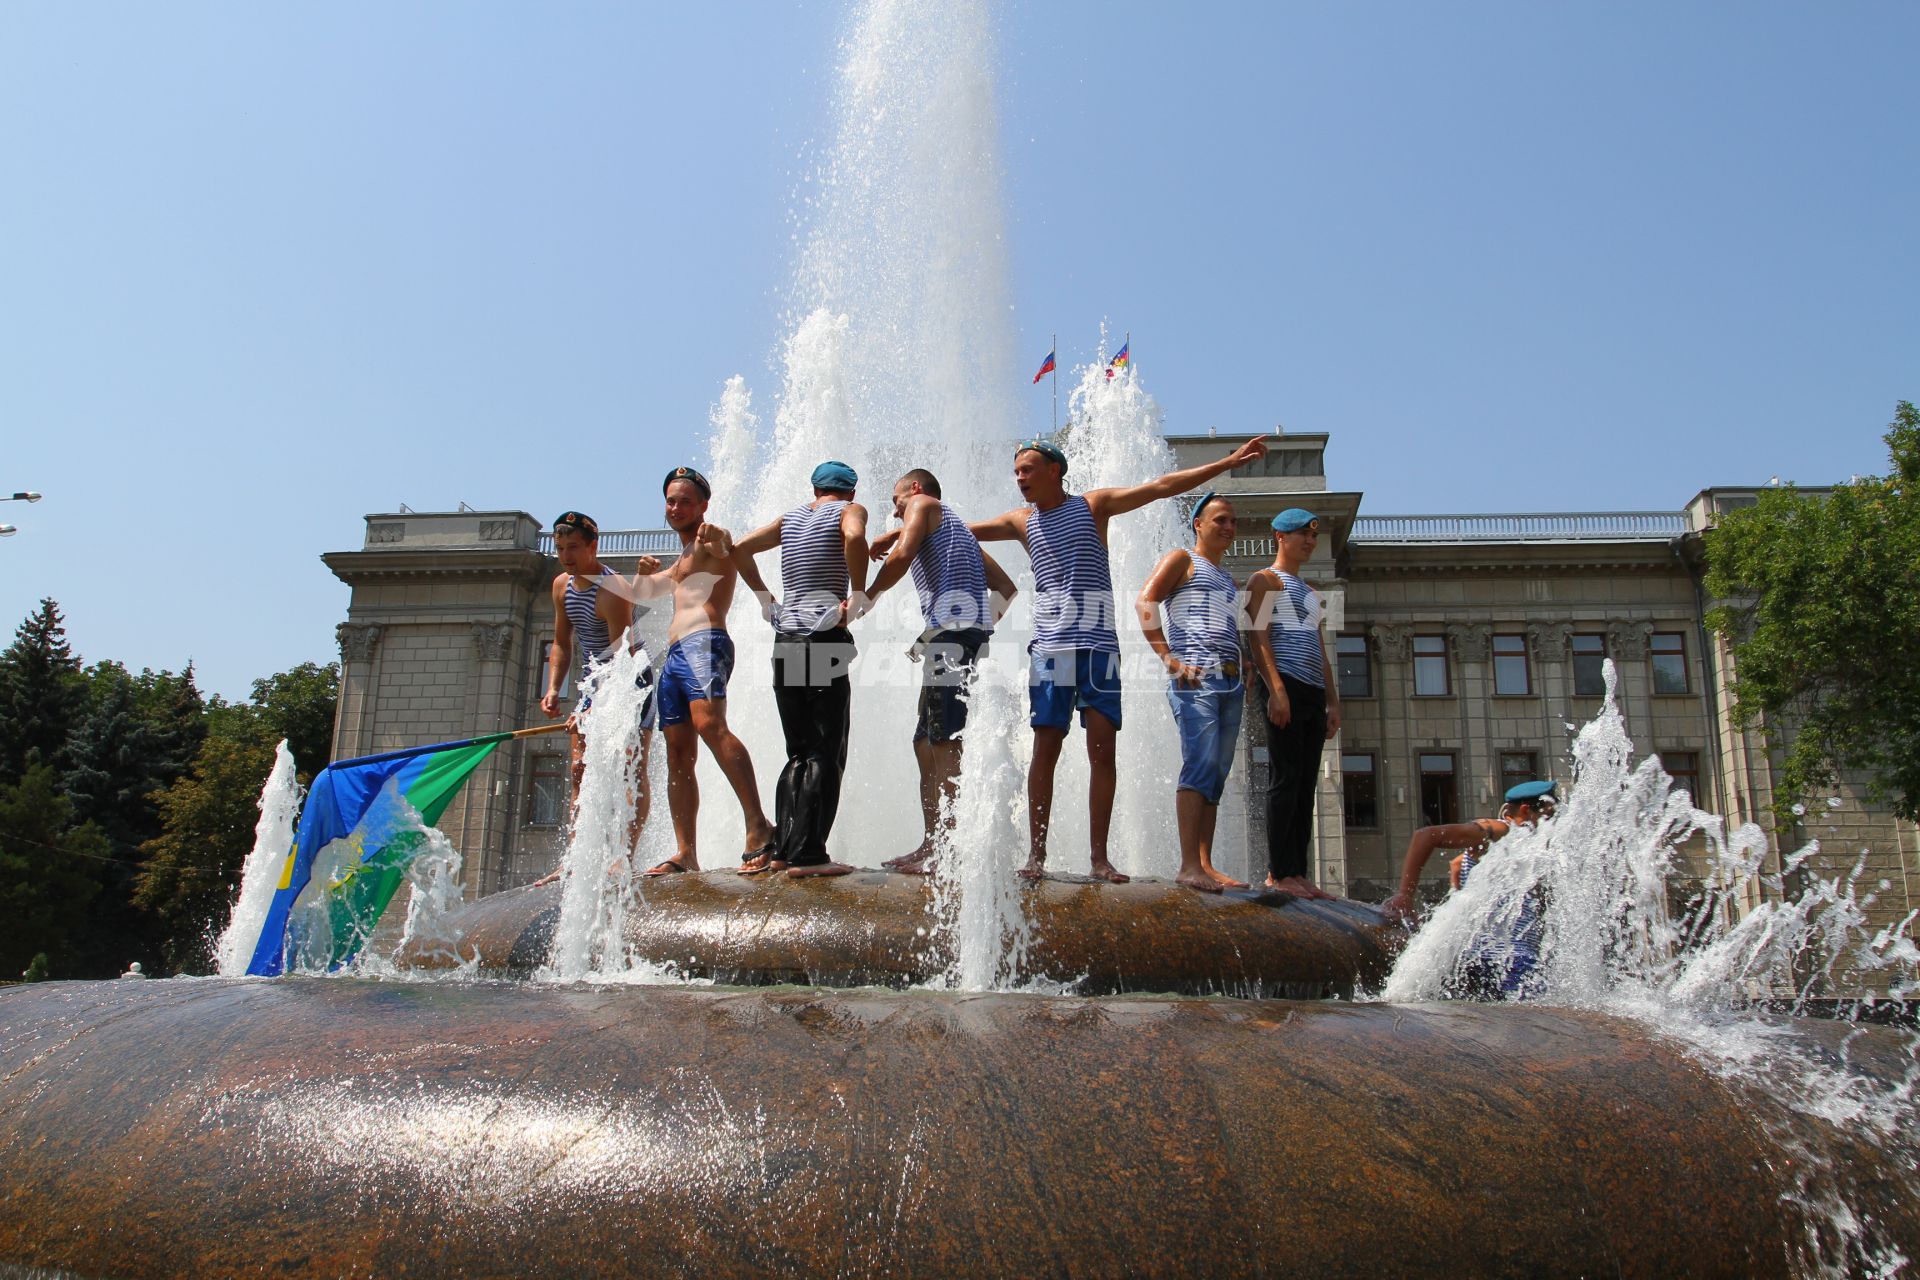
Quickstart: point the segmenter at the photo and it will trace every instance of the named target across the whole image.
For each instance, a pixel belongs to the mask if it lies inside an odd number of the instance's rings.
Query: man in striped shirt
[[[853,869],[828,857],[827,843],[838,809],[850,733],[851,682],[848,668],[854,656],[854,643],[847,626],[852,600],[865,586],[868,572],[867,511],[854,498],[858,475],[844,462],[829,460],[812,472],[813,500],[735,541],[732,556],[743,580],[755,592],[775,627],[774,692],[789,756],[776,787],[776,841],[774,851],[741,866],[742,875],[784,870],[791,876],[841,875]],[[783,600],[771,596],[758,570],[754,556],[780,546]]]
[[[1338,733],[1341,721],[1340,702],[1323,633],[1321,597],[1299,576],[1319,543],[1320,523],[1315,514],[1293,507],[1272,518],[1277,553],[1273,565],[1254,573],[1248,583],[1247,618],[1251,624],[1247,647],[1263,683],[1270,773],[1266,802],[1267,837],[1270,868],[1264,885],[1300,897],[1322,899],[1334,897],[1315,885],[1308,875],[1316,785],[1324,744]]]
[[[931,471],[919,467],[899,479],[892,493],[893,509],[902,524],[890,551],[876,547],[872,554],[884,560],[858,611],[862,612],[911,571],[926,626],[911,656],[926,660],[913,744],[919,769],[924,838],[916,849],[883,865],[910,874],[926,874],[935,855],[939,831],[950,833],[960,772],[969,694],[979,658],[1017,589],[1009,576],[981,547],[961,517],[941,500],[940,483]]]
[[[1169,473],[1143,484],[1070,494],[1065,490],[1066,454],[1050,441],[1030,440],[1016,447],[1014,479],[1027,505],[970,526],[979,541],[1015,540],[1027,548],[1035,577],[1035,636],[1030,646],[1030,721],[1035,737],[1028,782],[1030,858],[1019,874],[1032,880],[1044,874],[1056,765],[1076,709],[1086,734],[1090,773],[1089,816],[1092,876],[1119,884],[1129,879],[1109,859],[1109,834],[1117,781],[1115,758],[1121,718],[1119,651],[1107,540],[1107,523],[1114,517],[1190,490],[1217,476],[1265,456],[1265,443],[1257,437],[1216,462]]]

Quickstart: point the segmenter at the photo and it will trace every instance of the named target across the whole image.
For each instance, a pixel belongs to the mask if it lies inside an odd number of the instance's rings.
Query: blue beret
[[[1204,510],[1218,495],[1217,491],[1207,491],[1200,498],[1190,513],[1189,520],[1190,526],[1196,526]]]
[[[1546,798],[1555,798],[1557,782],[1549,781],[1533,781],[1517,784],[1506,791],[1504,800],[1508,803],[1531,803]]]
[[[1275,516],[1271,522],[1271,528],[1280,533],[1294,532],[1307,527],[1318,519],[1314,514],[1301,508],[1290,508]]]
[[[818,465],[812,472],[811,481],[813,487],[823,490],[853,492],[857,485],[857,474],[851,466],[836,460],[829,460]]]
[[[1050,442],[1036,438],[1024,441],[1016,447],[1016,454],[1026,451],[1034,451],[1060,466],[1063,475],[1067,469],[1068,462],[1065,454],[1058,446]]]

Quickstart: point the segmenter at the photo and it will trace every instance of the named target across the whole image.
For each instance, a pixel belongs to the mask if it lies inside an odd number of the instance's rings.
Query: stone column
[[[1446,630],[1453,655],[1459,660],[1460,685],[1457,691],[1460,721],[1457,783],[1462,821],[1479,813],[1483,807],[1483,795],[1492,774],[1489,711],[1493,691],[1491,675],[1491,624],[1450,624]]]
[[[378,625],[345,622],[337,625],[336,634],[341,656],[340,689],[332,751],[333,760],[346,759],[371,753],[374,727],[377,650],[384,629]]]
[[[461,846],[467,857],[466,883],[470,892],[477,896],[498,891],[505,851],[501,840],[508,828],[506,820],[516,754],[504,743],[486,758],[469,783]],[[477,621],[471,624],[473,675],[468,684],[468,723],[485,726],[483,732],[498,732],[516,727],[504,717],[504,688],[508,682],[507,665],[513,651],[513,624]]]

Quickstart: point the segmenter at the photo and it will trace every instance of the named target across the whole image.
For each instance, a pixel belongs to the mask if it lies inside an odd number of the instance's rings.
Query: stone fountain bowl
[[[1346,901],[1307,901],[1269,890],[1201,894],[1166,881],[1137,880],[1124,886],[1058,875],[1021,888],[1023,909],[1032,924],[1031,938],[1012,975],[1015,985],[1040,980],[1084,994],[1150,992],[1313,999],[1350,996],[1381,984],[1405,935],[1369,906]],[[645,879],[626,910],[622,938],[632,956],[686,977],[737,985],[910,986],[935,980],[954,963],[950,930],[936,927],[934,887],[927,878],[874,870],[833,878],[742,877],[730,870]],[[547,963],[561,908],[561,884],[498,893],[451,910],[437,932],[441,940],[410,944],[398,958],[404,969],[431,970],[474,964],[487,976],[527,976]]]

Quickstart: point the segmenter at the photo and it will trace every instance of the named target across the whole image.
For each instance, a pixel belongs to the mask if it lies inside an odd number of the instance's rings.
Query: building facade
[[[1345,722],[1325,754],[1315,835],[1319,882],[1365,900],[1391,893],[1409,836],[1421,825],[1495,814],[1506,786],[1525,777],[1569,778],[1573,729],[1601,710],[1607,662],[1617,674],[1616,700],[1638,750],[1652,753],[1701,808],[1768,829],[1776,849],[1822,843],[1800,874],[1843,875],[1864,859],[1862,882],[1877,894],[1871,916],[1894,924],[1920,903],[1920,837],[1867,800],[1853,778],[1801,825],[1774,832],[1772,766],[1760,735],[1736,726],[1726,710],[1730,653],[1703,624],[1700,536],[1720,513],[1753,502],[1753,490],[1705,489],[1681,512],[1366,515],[1361,494],[1328,487],[1325,435],[1270,436],[1268,456],[1215,485],[1235,502],[1243,530],[1227,565],[1238,581],[1272,561],[1271,515],[1297,505],[1320,514],[1325,532],[1306,575],[1326,599]],[[334,758],[539,724],[556,560],[536,520],[523,512],[372,514],[362,548],[322,557],[353,594],[341,627],[342,686]],[[444,815],[441,826],[464,854],[469,893],[485,893],[527,882],[556,865],[569,797],[563,734],[503,744]],[[1217,864],[1244,877],[1265,874],[1261,794],[1267,772],[1261,719],[1249,713],[1235,782],[1224,801]],[[664,529],[601,533],[601,559],[626,573],[640,554],[677,555],[679,539]],[[1246,436],[1171,436],[1180,466],[1211,460]],[[1123,603],[1139,584],[1115,584]]]

